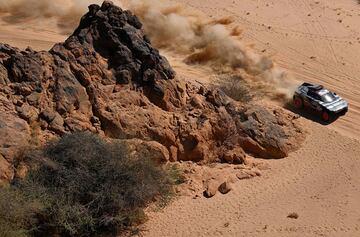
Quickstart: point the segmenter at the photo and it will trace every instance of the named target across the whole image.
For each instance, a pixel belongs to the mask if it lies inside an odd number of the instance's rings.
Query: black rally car
[[[317,112],[321,115],[321,119],[325,122],[329,121],[337,116],[345,115],[348,110],[348,103],[342,98],[335,93],[330,91],[326,89],[322,86],[308,83],[304,83],[298,87],[294,94],[293,99],[294,106],[298,108],[303,108],[307,107]]]

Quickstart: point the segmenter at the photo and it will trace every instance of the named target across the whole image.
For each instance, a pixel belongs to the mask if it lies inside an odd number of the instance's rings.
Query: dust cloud
[[[81,17],[87,10],[88,5],[95,3],[101,4],[102,0],[0,0],[0,13],[2,13],[2,19],[6,22],[12,24],[22,23],[31,20],[38,20],[40,25],[42,20],[52,18],[56,20],[57,25],[62,32],[67,34],[72,32],[78,24]]]
[[[152,0],[132,0],[128,6],[135,14],[141,18],[144,23],[145,30],[154,44],[158,47],[172,50],[186,55],[185,62],[192,64],[207,64],[214,67],[218,66],[231,68],[233,70],[244,70],[247,74],[260,78],[274,86],[278,93],[281,93],[288,97],[292,96],[297,84],[289,73],[279,67],[269,58],[255,53],[253,49],[245,45],[238,37],[242,31],[238,25],[231,28],[234,19],[230,17],[212,20],[195,12],[193,12],[181,5],[177,5],[166,1]]]
[[[203,64],[208,65],[214,68],[228,68],[232,70],[243,70],[249,75],[264,79],[274,85],[277,90],[290,96],[295,87],[293,81],[287,72],[277,67],[271,59],[257,54],[249,47],[242,43],[238,36],[241,36],[242,30],[239,26],[233,26],[234,19],[230,17],[226,17],[219,19],[211,19],[187,8],[182,5],[160,0],[124,0],[114,2],[129,9],[141,18],[146,32],[156,47],[165,48],[179,54],[183,55],[187,64]],[[15,24],[25,22],[31,20],[38,20],[40,24],[42,20],[52,18],[56,20],[57,27],[64,33],[68,34],[72,32],[78,24],[81,17],[87,10],[87,6],[94,3],[101,4],[102,0],[10,0],[0,0],[0,12],[4,21],[11,24]]]

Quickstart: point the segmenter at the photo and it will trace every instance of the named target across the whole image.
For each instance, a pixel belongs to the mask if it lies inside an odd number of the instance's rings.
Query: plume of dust
[[[293,88],[292,84],[287,73],[274,65],[271,59],[258,55],[250,48],[246,46],[234,36],[240,36],[241,30],[238,26],[229,31],[226,27],[230,25],[235,19],[228,17],[215,20],[211,20],[182,6],[159,0],[130,0],[128,7],[138,16],[143,20],[144,26],[147,33],[153,42],[157,47],[175,50],[180,53],[185,53],[187,63],[200,63],[215,64],[228,67],[232,69],[243,69],[249,74],[260,77],[273,84],[279,92],[285,92],[290,95]],[[3,19],[9,23],[15,24],[25,22],[29,20],[42,20],[45,18],[55,18],[57,21],[57,26],[66,34],[71,33],[78,23],[81,17],[87,10],[88,5],[94,3],[101,4],[102,0],[10,0],[0,0],[0,13],[6,13]],[[121,3],[117,0],[114,2],[119,5]]]
[[[75,28],[78,24],[81,17],[83,15],[87,12],[87,6],[94,3],[101,4],[103,0],[0,0],[0,13],[5,13],[3,19],[3,20],[10,24],[24,23],[30,20],[38,20],[40,21],[49,18],[55,18],[58,26],[61,31],[65,34],[71,33]]]
[[[242,31],[237,25],[232,30],[228,30],[228,26],[235,20],[231,17],[223,18],[216,20],[210,20],[180,5],[175,5],[167,1],[155,0],[132,0],[128,6],[135,14],[141,18],[146,32],[152,41],[157,47],[170,49],[182,53],[186,53],[185,63],[204,63],[212,65],[215,64],[230,68],[234,70],[243,69],[249,74],[253,76],[259,77],[276,88],[277,93],[282,93],[287,97],[291,97],[296,87],[297,82],[293,80],[292,76],[284,70],[276,66],[271,59],[257,54],[249,47],[243,44],[236,36],[240,35]]]

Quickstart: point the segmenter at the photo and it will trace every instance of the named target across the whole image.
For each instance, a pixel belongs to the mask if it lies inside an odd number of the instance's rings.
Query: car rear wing
[[[301,86],[307,87],[312,89],[315,90],[320,90],[324,88],[322,85],[311,84],[311,83],[304,82]]]

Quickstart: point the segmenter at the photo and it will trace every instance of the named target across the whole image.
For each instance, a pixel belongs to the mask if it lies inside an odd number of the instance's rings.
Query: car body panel
[[[329,112],[333,114],[341,114],[341,115],[346,113],[348,109],[348,104],[345,100],[335,93],[330,91],[326,89],[322,86],[308,83],[304,83],[299,86],[295,92],[294,97],[298,97],[302,99],[304,107],[308,107],[320,112],[325,111]]]

